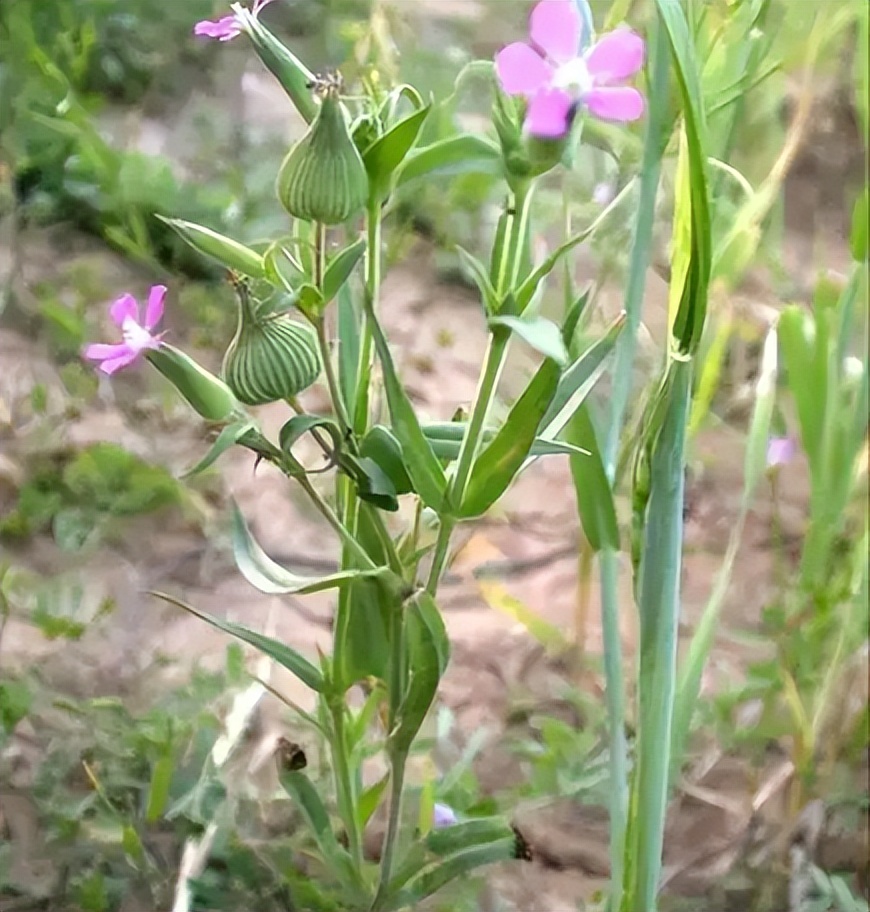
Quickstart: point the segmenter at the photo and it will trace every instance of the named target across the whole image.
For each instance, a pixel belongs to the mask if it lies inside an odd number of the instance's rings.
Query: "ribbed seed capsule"
[[[224,357],[223,373],[226,383],[240,401],[248,405],[261,405],[293,397],[312,385],[319,375],[321,368],[316,335],[312,328],[294,320],[286,313],[264,315],[257,312],[244,286],[237,286],[240,308],[237,331]]]
[[[338,83],[330,82],[321,88],[323,99],[317,114],[308,131],[289,153],[282,164],[277,181],[277,192],[282,205],[293,217],[329,225],[342,223],[362,210],[368,198],[368,177],[360,154],[350,134],[344,110],[338,97]]]

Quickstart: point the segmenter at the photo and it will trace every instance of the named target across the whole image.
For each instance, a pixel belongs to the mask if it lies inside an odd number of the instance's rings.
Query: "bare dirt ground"
[[[570,680],[597,698],[603,686],[594,661],[602,646],[594,579],[587,596],[591,611],[578,609],[578,528],[567,464],[556,458],[539,462],[516,484],[494,516],[463,528],[441,601],[455,652],[439,699],[455,713],[458,731],[467,735],[485,726],[493,732],[475,765],[484,792],[498,792],[521,781],[528,771],[509,748],[509,737],[523,730],[514,711],[520,702],[570,716],[563,683]],[[236,572],[223,535],[221,500],[192,500],[188,517],[176,514],[131,522],[117,540],[83,556],[64,554],[44,537],[13,558],[48,576],[66,574],[85,583],[87,599],[112,598],[118,606],[112,617],[73,646],[49,643],[13,617],[3,637],[3,663],[40,663],[47,678],[72,693],[137,695],[162,655],[181,660],[163,674],[180,681],[191,662],[220,662],[227,638],[145,594],[152,587],[171,592],[204,610],[273,632],[307,653],[329,646],[330,599],[280,600],[256,593]],[[746,907],[715,892],[724,875],[755,846],[782,834],[785,757],[775,752],[763,771],[704,746],[704,764],[673,801],[665,871],[674,894],[705,896],[694,908],[714,911]],[[430,250],[422,245],[386,279],[381,310],[407,386],[421,409],[434,419],[445,419],[472,398],[487,333],[476,300],[461,288],[438,284]],[[154,388],[141,373],[104,387],[100,405],[74,418],[65,415],[58,374],[46,349],[26,336],[0,330],[0,398],[13,428],[35,383],[45,383],[63,442],[73,447],[110,440],[180,473],[202,452],[202,431],[182,411],[167,419],[148,397]],[[494,872],[492,888],[521,912],[568,912],[607,881],[607,822],[597,808],[558,799],[543,810],[518,810],[518,819],[536,851],[536,862]],[[682,611],[684,643],[707,600],[736,515],[742,487],[742,433],[725,425],[701,433],[692,445]],[[300,569],[336,557],[332,535],[278,475],[233,452],[220,463],[221,490],[237,499],[261,544],[273,557]],[[704,685],[708,693],[739,677],[751,655],[731,633],[755,629],[775,584],[770,498],[762,491],[748,524],[723,613],[722,627]],[[142,287],[143,279],[87,241],[50,234],[28,239],[20,283],[25,287],[82,259],[99,270],[107,288]],[[574,649],[560,655],[542,648],[515,619],[489,606],[486,598],[505,593],[519,600],[574,642],[579,622],[588,661],[578,668]],[[805,467],[798,462],[783,469],[781,513],[785,541],[798,541],[805,521],[807,490]],[[633,661],[636,639],[629,567],[622,574],[622,628],[627,667]],[[651,273],[645,307],[652,337],[662,339],[666,286]],[[13,473],[26,465],[27,455],[5,434],[4,472]],[[273,686],[304,705],[309,695],[288,675],[274,673]],[[519,348],[505,387],[515,393],[530,364]],[[259,411],[266,430],[274,432],[287,417],[281,405]],[[286,723],[278,702],[268,697],[263,711],[272,729]],[[762,284],[750,292],[755,303],[777,306]],[[798,260],[809,241],[795,234],[788,254]],[[325,406],[315,391],[306,398],[311,410]],[[202,523],[217,534],[208,542],[197,528]],[[804,201],[813,178],[794,191]],[[866,854],[866,846],[853,840],[847,850]],[[474,573],[484,564],[492,573],[484,579]],[[828,246],[842,252],[842,238]]]

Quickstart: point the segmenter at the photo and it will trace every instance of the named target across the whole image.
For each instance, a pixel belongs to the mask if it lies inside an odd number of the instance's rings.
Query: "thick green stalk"
[[[638,329],[640,324],[645,284],[651,256],[656,199],[660,177],[662,159],[670,123],[668,89],[670,54],[667,38],[660,26],[656,26],[652,42],[650,73],[650,101],[641,171],[639,197],[624,304],[627,317],[627,324],[617,344],[613,372],[613,388],[610,401],[610,413],[605,435],[604,456],[605,469],[611,481],[615,477],[616,463],[626,408],[631,394]]]
[[[652,43],[650,74],[650,100],[640,181],[639,198],[625,298],[627,325],[617,344],[614,366],[609,420],[605,428],[603,458],[606,473],[611,486],[615,485],[619,445],[632,384],[644,289],[651,253],[656,201],[669,116],[668,89],[670,57],[668,43],[660,28],[656,28]],[[627,753],[628,749],[625,736],[625,698],[618,590],[619,552],[606,547],[600,554],[602,633],[609,728],[610,770],[610,826],[611,886],[608,908],[616,910],[623,900],[623,863],[629,799]]]
[[[625,851],[625,890],[622,897],[621,912],[655,912],[661,867],[669,778],[676,676],[683,524],[685,434],[690,412],[692,361],[671,360],[669,367],[670,375],[666,383],[662,424],[645,443],[649,447],[650,491],[645,514],[638,594],[640,619],[639,722],[629,830]]]
[[[619,598],[618,593],[619,553],[611,548],[605,548],[599,553],[602,617],[603,658],[605,678],[605,693],[609,727],[609,761],[610,779],[609,802],[611,880],[610,909],[618,909],[623,882],[623,859],[628,811],[628,747],[625,732],[625,705],[624,672],[619,621]]]

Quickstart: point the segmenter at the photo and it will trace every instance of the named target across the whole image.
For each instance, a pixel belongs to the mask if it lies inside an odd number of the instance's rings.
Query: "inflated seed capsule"
[[[239,317],[236,333],[226,352],[223,364],[223,375],[227,384],[239,400],[248,405],[261,405],[294,397],[315,382],[321,370],[316,334],[312,328],[293,319],[286,313],[261,313],[251,299],[246,285],[240,283],[236,286],[239,302]]]
[[[146,356],[149,362],[175,386],[178,391],[197,412],[200,416],[209,421],[218,422],[227,420],[240,405],[228,385],[203,368],[183,352],[163,342],[158,348],[149,351]]]
[[[365,166],[349,130],[346,113],[339,97],[340,83],[335,79],[317,83],[316,88],[322,99],[317,115],[305,135],[290,151],[280,168],[276,187],[279,200],[292,217],[329,225],[342,223],[361,211],[367,202],[369,187]]]

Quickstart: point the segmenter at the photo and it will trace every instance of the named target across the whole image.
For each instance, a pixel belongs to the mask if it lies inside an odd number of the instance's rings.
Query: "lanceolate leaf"
[[[427,106],[416,111],[395,125],[386,133],[375,141],[363,154],[363,160],[370,178],[373,192],[378,193],[382,196],[388,191],[392,176],[415,143],[423,123],[431,108]]]
[[[443,469],[421,429],[416,413],[398,376],[387,341],[373,311],[369,317],[376,349],[382,366],[385,390],[392,422],[393,432],[401,444],[406,468],[416,491],[427,506],[439,512],[445,508],[444,497],[447,484]]]
[[[559,366],[551,360],[547,360],[539,369],[523,393],[513,406],[503,426],[490,443],[477,455],[459,512],[462,517],[478,516],[486,512],[507,489],[528,456],[535,440],[537,429],[552,400],[559,381]]]
[[[250,431],[257,427],[253,421],[242,421],[234,423],[223,428],[209,450],[198,463],[184,473],[181,478],[189,478],[201,473],[214,464],[220,456],[235,444]]]
[[[196,608],[170,595],[152,591],[152,595],[178,607],[218,629],[252,646],[294,674],[306,685],[317,692],[324,692],[325,682],[320,670],[300,654],[282,642],[259,633],[243,625],[219,619]]]
[[[445,177],[471,173],[478,173],[498,175],[501,169],[501,159],[499,147],[486,137],[474,134],[460,134],[439,141],[411,152],[404,161],[397,175],[396,186],[400,187],[422,177],[440,176]]]
[[[551,359],[561,366],[568,362],[568,353],[559,328],[554,322],[542,317],[525,318],[510,316],[498,316],[490,318],[489,323],[491,327],[501,326],[510,330],[538,352],[546,357]]]
[[[446,669],[449,658],[449,643],[441,614],[431,596],[422,590],[408,602],[405,612],[405,624],[409,677],[408,689],[401,703],[398,714],[398,726],[390,735],[391,747],[397,751],[407,750],[418,732],[435,697],[440,679]]]
[[[366,240],[361,238],[337,254],[328,264],[323,278],[322,289],[322,296],[325,303],[331,302],[345,284],[365,252],[366,246]]]
[[[282,567],[266,555],[252,536],[238,507],[233,502],[231,518],[232,541],[235,559],[240,572],[255,588],[267,594],[307,594],[338,587],[360,577],[374,577],[386,572],[385,568],[369,571],[350,569],[320,577],[306,577],[297,575]]]
[[[606,547],[618,552],[620,546],[619,533],[614,500],[603,462],[602,455],[588,403],[584,403],[575,413],[565,429],[565,435],[570,442],[586,449],[588,455],[571,457],[570,466],[583,532],[593,550],[599,551]]]

